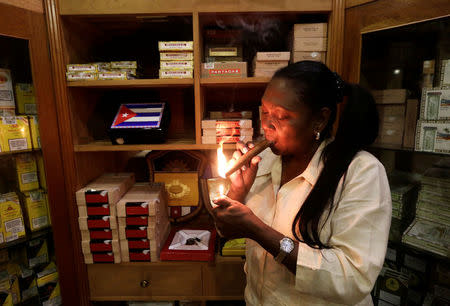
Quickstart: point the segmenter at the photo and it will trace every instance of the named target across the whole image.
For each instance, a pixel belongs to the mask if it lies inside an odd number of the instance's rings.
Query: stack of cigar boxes
[[[414,145],[414,134],[418,110],[418,100],[414,99],[407,99],[407,93],[406,89],[385,89],[371,91],[376,103],[380,121],[378,137],[374,143],[400,146],[412,148]]]
[[[290,37],[291,53],[292,51],[291,61],[294,62],[306,60],[320,61],[325,63],[327,47],[327,23],[307,23],[303,24],[294,24]]]
[[[272,77],[277,70],[286,66],[289,64],[290,56],[290,52],[257,52],[253,60],[253,68],[255,77]]]
[[[422,89],[422,95],[420,107],[420,114],[418,122],[417,120],[415,151],[422,151],[443,153],[450,154],[450,87],[446,86],[441,87],[425,88]]]
[[[135,79],[137,75],[136,71],[137,69],[137,61],[113,61],[111,62],[101,62],[82,64],[70,64],[66,66],[66,77],[67,81],[95,80],[120,80]]]
[[[210,119],[202,120],[202,133],[203,131],[202,142],[204,144],[234,143],[239,141],[246,142],[252,141],[253,136],[252,119],[234,119],[222,120]]]
[[[175,79],[184,78],[193,78],[193,41],[159,41],[158,46],[160,53],[160,63],[159,78],[177,78]]]
[[[125,193],[132,187],[135,182],[135,178],[133,173],[106,173],[76,192],[76,198],[79,215],[79,224],[82,240],[82,249],[86,264],[103,262],[112,263],[120,263],[121,259],[119,243],[118,227],[116,215],[116,205]]]
[[[117,204],[117,211],[119,234],[122,262],[149,261],[153,262],[158,260],[160,251],[170,231],[170,223],[168,218],[167,203],[165,193],[164,184],[160,183],[136,183],[123,197]]]

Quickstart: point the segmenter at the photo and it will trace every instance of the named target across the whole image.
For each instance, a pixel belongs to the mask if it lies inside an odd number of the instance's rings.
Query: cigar
[[[267,140],[263,140],[257,144],[245,154],[240,157],[237,161],[235,165],[225,173],[226,178],[227,177],[234,173],[236,171],[249,162],[252,158],[260,153],[272,144],[272,142]]]

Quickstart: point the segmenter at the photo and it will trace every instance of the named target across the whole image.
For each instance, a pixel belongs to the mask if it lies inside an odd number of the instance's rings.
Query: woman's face
[[[290,81],[283,79],[273,79],[268,85],[262,98],[262,114],[261,119],[266,139],[274,142],[272,150],[275,154],[284,155],[295,155],[309,151],[315,142],[315,138],[314,121],[312,112],[305,104],[299,101],[291,87]]]

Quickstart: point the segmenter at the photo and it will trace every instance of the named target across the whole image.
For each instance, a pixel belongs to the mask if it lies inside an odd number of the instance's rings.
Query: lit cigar
[[[248,163],[252,158],[260,153],[272,144],[272,142],[267,140],[263,140],[257,144],[245,154],[240,157],[237,161],[235,165],[225,173],[226,178],[227,177]]]

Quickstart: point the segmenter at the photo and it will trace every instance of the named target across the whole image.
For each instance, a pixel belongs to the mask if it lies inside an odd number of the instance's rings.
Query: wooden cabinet
[[[243,299],[243,290],[245,286],[245,275],[243,269],[243,260],[239,258],[225,258],[218,256],[214,263],[200,262],[165,262],[142,264],[133,263],[115,264],[96,264],[87,266],[91,300],[100,301],[159,300],[215,300],[219,299],[232,300],[238,300]]]
[[[77,298],[79,280],[75,268],[72,264],[75,256],[71,249],[72,243],[71,229],[68,222],[68,207],[60,204],[68,202],[64,181],[63,160],[58,130],[59,130],[50,58],[48,50],[48,38],[42,1],[35,0],[29,1],[18,1],[0,0],[0,67],[12,69],[13,83],[33,83],[35,90],[35,96],[37,104],[37,114],[39,119],[40,139],[41,149],[34,149],[33,153],[42,153],[45,167],[45,173],[53,231],[48,230],[49,236],[53,234],[53,240],[56,245],[55,252],[59,276],[60,288],[65,300],[69,301]],[[12,156],[16,154],[1,152],[2,157]],[[13,47],[19,41],[20,48]],[[33,238],[38,235],[32,234],[29,238]],[[1,159],[0,163],[4,164],[5,160]],[[2,179],[5,174],[0,172]],[[25,152],[32,152],[32,150],[25,150]]]
[[[398,90],[406,92],[406,99],[394,101],[397,105],[377,105],[384,109],[407,106],[410,102],[416,106],[419,101],[422,111],[426,109],[426,93],[432,89],[440,92],[446,86],[441,83],[440,68],[442,61],[450,58],[450,1],[393,1],[377,0],[346,8],[344,51],[344,78],[353,83],[358,83],[371,90]],[[405,145],[403,130],[409,128],[402,123],[407,111],[397,116],[395,122],[401,129],[400,139],[380,141],[371,147],[370,151],[382,162],[388,174],[393,200],[393,215],[385,268],[388,271],[381,274],[378,281],[378,289],[373,292],[376,299],[391,303],[395,300],[402,305],[421,305],[426,295],[429,303],[438,304],[440,286],[448,287],[448,282],[442,282],[442,267],[448,267],[450,260],[448,252],[448,238],[441,239],[439,235],[430,235],[417,226],[409,230],[411,225],[424,224],[448,232],[450,225],[444,209],[428,214],[423,212],[428,200],[432,203],[429,207],[449,207],[449,200],[445,196],[431,201],[426,192],[426,179],[430,179],[433,193],[437,195],[449,194],[447,190],[436,185],[442,178],[438,176],[429,177],[430,170],[441,170],[446,173],[442,168],[450,159],[443,149],[434,150],[435,138],[428,138],[431,149],[421,150],[422,141],[416,136],[415,145]],[[406,275],[408,291],[401,293],[383,283],[393,270],[398,273],[397,279]],[[415,197],[400,204],[394,196],[399,194],[407,195],[398,191],[395,187],[408,185],[422,188]],[[412,120],[429,123],[426,113],[420,112],[420,108]],[[448,130],[450,124],[446,120],[433,121]],[[432,246],[436,244],[443,245],[444,252]],[[380,125],[389,125],[381,120],[386,116],[380,116]],[[411,242],[417,235],[421,235],[421,240]],[[413,124],[409,127],[413,133],[417,125]],[[385,135],[387,129],[381,128],[380,134]],[[435,216],[442,211],[443,218]],[[396,126],[388,132],[398,131]],[[420,282],[414,282],[414,278],[421,278]],[[444,103],[437,99],[437,104]],[[442,145],[446,141],[438,141]]]
[[[75,273],[78,280],[80,305],[88,305],[90,300],[189,299],[242,299],[245,280],[242,260],[232,261],[225,260],[213,264],[184,262],[174,263],[98,265],[85,265],[82,258],[74,192],[105,171],[123,171],[131,157],[144,150],[207,150],[216,149],[217,145],[201,144],[201,122],[211,110],[230,107],[231,102],[236,106],[245,106],[256,110],[269,78],[258,77],[234,78],[200,78],[200,69],[203,58],[203,39],[204,29],[209,26],[245,27],[249,37],[263,36],[272,27],[284,32],[276,32],[276,38],[287,42],[288,33],[293,24],[301,22],[328,22],[328,47],[327,64],[339,73],[342,67],[342,41],[344,26],[345,0],[217,1],[210,0],[190,1],[108,1],[44,0],[46,12],[56,96],[58,123],[63,155],[64,185],[70,196],[63,205],[68,211],[67,223],[70,227],[72,234]],[[106,132],[108,117],[118,102],[124,99],[146,101],[165,100],[171,108],[172,118],[166,144],[111,145]],[[137,60],[145,78],[133,80],[114,81],[66,82],[65,71],[67,64],[113,60]],[[194,44],[194,79],[157,79],[159,60],[157,42],[161,40],[192,40]],[[151,284],[146,288],[140,288],[141,280],[148,280]],[[251,62],[254,53],[244,59]],[[280,51],[269,47],[264,51]]]

